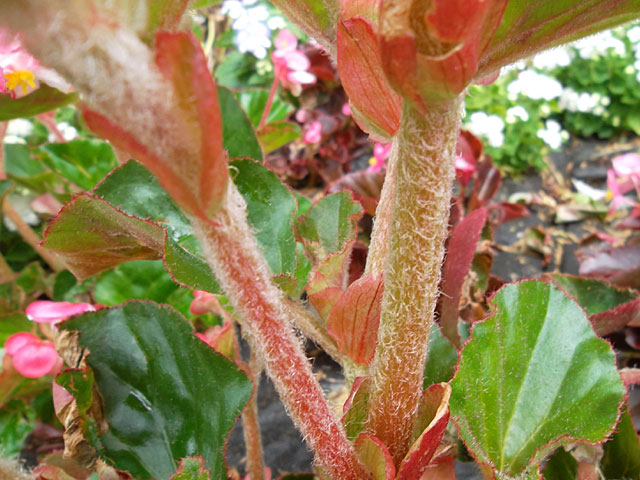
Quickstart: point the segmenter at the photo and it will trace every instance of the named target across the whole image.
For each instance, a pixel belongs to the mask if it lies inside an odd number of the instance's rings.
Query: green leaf
[[[270,153],[287,144],[294,140],[302,137],[300,126],[292,122],[284,121],[279,121],[270,123],[264,126],[258,134],[259,142],[266,154]]]
[[[322,260],[332,253],[341,251],[349,240],[353,238],[357,231],[356,223],[362,214],[362,208],[359,203],[354,201],[350,192],[344,191],[324,197],[309,209],[307,213],[299,218],[296,228],[296,234],[303,243],[313,258]]]
[[[99,436],[100,445],[94,445],[105,460],[116,468],[130,472],[136,478],[166,480],[177,470],[180,458],[201,455],[214,480],[226,479],[224,460],[225,441],[241,410],[251,394],[252,386],[246,375],[234,364],[214,351],[194,335],[191,325],[172,309],[147,302],[134,302],[118,308],[110,308],[72,318],[59,326],[62,331],[80,331],[79,344],[88,350],[87,364],[93,370],[96,385],[104,401],[104,414],[110,430]]]
[[[17,99],[12,99],[10,95],[6,94],[0,94],[0,121],[7,121],[16,118],[25,118],[49,111],[73,102],[78,98],[76,93],[66,94],[45,84],[41,84],[39,88],[27,95]]]
[[[245,113],[231,91],[224,87],[218,86],[218,99],[223,121],[223,141],[225,149],[228,151],[230,158],[241,158],[246,157],[261,161],[263,157],[261,148],[252,125]]]
[[[575,479],[577,472],[577,462],[573,456],[562,448],[560,448],[550,457],[543,471],[543,476],[545,480],[562,480]]]
[[[454,346],[443,336],[438,325],[434,324],[431,329],[429,340],[429,345],[427,357],[425,364],[424,377],[424,387],[425,389],[434,384],[444,382],[448,382],[453,376],[455,372],[455,368],[458,358],[458,352]]]
[[[48,144],[41,147],[37,150],[40,155],[41,160],[53,170],[85,190],[90,190],[107,174],[118,165],[117,159],[110,145],[104,141],[89,139],[80,139],[62,143]]]
[[[202,458],[185,458],[180,463],[178,471],[169,479],[172,480],[210,480],[209,472],[204,467],[204,462]]]
[[[46,193],[54,190],[54,184],[56,179],[56,175],[43,166],[41,162],[32,157],[28,146],[21,144],[4,144],[3,148],[7,177],[15,182],[32,190],[37,193]]]
[[[43,246],[55,252],[62,258],[69,269],[79,278],[84,279],[126,261],[140,259],[160,259],[164,243],[164,232],[158,225],[135,217],[131,217],[116,209],[104,201],[83,193],[64,207],[46,232]]]
[[[640,297],[632,290],[615,287],[606,281],[564,274],[553,273],[545,275],[557,286],[578,302],[585,310],[597,334],[603,336],[614,332],[622,328],[637,317],[640,313]]]
[[[582,309],[552,285],[537,281],[531,281],[506,286],[496,294],[492,301],[494,312],[490,318],[474,325],[471,338],[462,351],[457,373],[452,382],[451,411],[462,438],[480,462],[491,465],[501,479],[522,478],[536,478],[537,465],[551,450],[574,439],[595,443],[603,441],[615,426],[618,416],[618,408],[624,396],[624,388],[616,369],[614,356],[609,344],[595,335]]]
[[[608,442],[604,444],[604,455],[601,464],[602,470],[606,479],[637,479],[640,475],[640,443],[633,424],[631,416],[626,410],[622,415],[613,436]]]
[[[29,331],[33,328],[33,322],[29,321],[24,313],[10,313],[5,315],[0,315],[0,345],[4,345],[8,337],[18,332]]]
[[[114,171],[94,190],[95,194],[129,214],[141,218],[148,218],[166,228],[167,236],[164,253],[166,265],[176,281],[194,288],[215,292],[221,291],[214,275],[203,256],[200,245],[193,235],[190,223],[168,194],[164,191],[155,177],[139,163],[130,161]]]
[[[608,283],[600,280],[564,274],[555,273],[553,274],[547,274],[555,285],[574,298],[585,310],[588,316],[614,309],[615,307],[634,300],[638,298],[638,294],[629,289],[624,289],[615,287]]]
[[[248,216],[248,221],[255,231],[259,245],[274,275],[287,274],[293,274],[296,269],[296,245],[292,226],[297,206],[295,198],[289,189],[280,181],[276,175],[259,163],[249,160],[233,161],[230,166],[237,171],[234,182],[247,202]]]
[[[269,90],[265,89],[248,89],[235,94],[241,105],[251,121],[254,127],[258,127],[269,97]],[[285,120],[288,115],[295,110],[293,106],[283,101],[278,94],[273,100],[269,114],[267,118],[267,124],[274,122]]]
[[[160,303],[170,304],[184,315],[188,315],[190,305],[193,298],[191,290],[179,287],[172,279],[161,261],[149,261],[142,260],[125,263],[105,273],[96,281],[94,289],[94,298],[97,303],[112,306],[118,305],[130,300],[139,299],[145,299]]]
[[[31,433],[35,426],[35,420],[29,408],[26,407],[22,400],[16,399],[5,404],[0,411],[0,451],[4,457],[9,458],[16,456],[20,453],[24,446],[24,442],[27,436]]]

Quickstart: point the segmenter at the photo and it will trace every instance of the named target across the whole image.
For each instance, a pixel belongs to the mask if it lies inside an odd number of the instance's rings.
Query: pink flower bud
[[[312,144],[319,143],[322,139],[322,125],[320,121],[313,121],[303,135],[303,142],[307,144]]]
[[[85,303],[58,302],[48,301],[37,301],[30,304],[26,310],[27,317],[34,322],[55,324],[69,317],[92,311],[96,310],[91,304]]]

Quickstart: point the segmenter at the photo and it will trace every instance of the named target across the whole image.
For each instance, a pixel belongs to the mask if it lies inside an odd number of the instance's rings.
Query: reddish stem
[[[275,97],[279,83],[278,78],[275,74],[274,78],[264,110],[258,127],[258,131],[262,130],[266,123],[267,119],[272,107],[273,101]]]
[[[282,293],[271,281],[269,269],[247,222],[244,201],[234,185],[230,182],[228,196],[223,208],[215,214],[211,220],[220,226],[214,227],[211,223],[192,216],[191,221],[196,235],[202,244],[204,252],[232,304],[244,321],[243,326],[254,351],[262,358],[267,372],[274,384],[287,410],[315,453],[317,461],[330,478],[344,480],[360,480],[368,478],[357,458],[353,447],[346,437],[343,427],[333,414],[313,373],[298,338],[292,330],[293,319],[291,312],[286,306]]]

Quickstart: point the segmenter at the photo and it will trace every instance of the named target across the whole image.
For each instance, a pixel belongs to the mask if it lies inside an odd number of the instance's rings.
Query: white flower
[[[490,146],[497,148],[501,147],[504,143],[504,122],[498,115],[489,115],[484,112],[474,112],[470,117],[467,127],[470,131],[476,135],[486,137]]]
[[[32,132],[34,127],[32,122],[26,119],[18,118],[8,122],[3,141],[7,144],[26,144],[25,137],[29,136]]]
[[[557,121],[553,120],[547,120],[545,124],[546,128],[537,132],[537,136],[543,140],[549,146],[554,149],[558,149],[562,145],[563,139],[562,130],[560,125]]]
[[[533,62],[533,66],[540,69],[547,69],[551,70],[560,67],[568,66],[571,62],[571,56],[569,52],[566,48],[555,48],[542,53],[534,57]]]
[[[506,119],[507,123],[515,123],[519,119],[526,122],[529,118],[529,114],[525,108],[517,104],[516,106],[509,108],[506,113],[507,113]]]
[[[613,35],[611,31],[604,31],[604,32],[580,40],[574,43],[573,45],[577,50],[580,57],[585,59],[600,56],[606,53],[610,50],[613,50],[613,53],[620,56],[625,55],[626,51],[624,43]]]
[[[559,108],[572,112],[592,113],[596,115],[603,115],[606,111],[605,107],[609,105],[612,102],[608,96],[603,96],[598,93],[593,93],[593,94],[586,92],[579,93],[570,88],[566,88],[563,93],[558,103]]]
[[[636,43],[640,42],[640,26],[636,25],[627,31],[627,36],[631,42],[635,44]]]
[[[257,0],[226,0],[223,4],[221,11],[233,19],[232,28],[236,31],[235,38],[235,43],[239,51],[244,52],[249,52],[259,59],[264,59],[271,44],[271,31],[268,25],[269,13],[267,9],[264,5],[259,5],[253,6]]]
[[[541,74],[531,70],[525,70],[518,75],[517,79],[512,82],[507,86],[507,90],[510,95],[515,96],[522,94],[536,100],[544,99],[548,101],[561,96],[563,89],[562,85],[556,80],[546,75]]]

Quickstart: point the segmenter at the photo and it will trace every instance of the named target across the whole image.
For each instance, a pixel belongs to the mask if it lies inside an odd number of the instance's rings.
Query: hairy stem
[[[444,105],[433,106],[424,117],[406,101],[403,109],[402,124],[394,139],[393,154],[393,194],[388,223],[387,244],[384,268],[385,286],[376,354],[372,365],[373,385],[366,428],[386,444],[397,465],[402,459],[410,446],[411,432],[423,388],[423,373],[430,330],[437,297],[454,175],[454,154],[461,113],[461,96]],[[378,209],[390,208],[383,203]]]
[[[272,84],[264,110],[260,120],[259,125],[257,130],[259,131],[263,129],[267,122],[267,119],[271,110],[274,99],[278,88],[279,82],[277,75],[274,75],[274,79]]]
[[[243,431],[247,456],[247,470],[250,474],[252,480],[264,480],[264,460],[259,423],[258,419],[257,396],[259,388],[260,376],[261,371],[254,353],[252,350],[249,362],[249,367],[254,380],[254,391],[242,414],[242,421]]]
[[[298,338],[293,331],[292,313],[286,306],[282,292],[271,282],[269,269],[246,220],[246,208],[242,197],[234,185],[230,182],[227,199],[223,208],[212,217],[213,224],[198,218],[191,218],[195,233],[202,244],[204,252],[232,304],[245,321],[244,326],[252,347],[264,362],[266,371],[272,380],[288,412],[316,455],[316,460],[331,478],[343,480],[359,480],[369,478],[357,459],[353,446],[347,439],[342,426],[333,414],[313,373]]]

